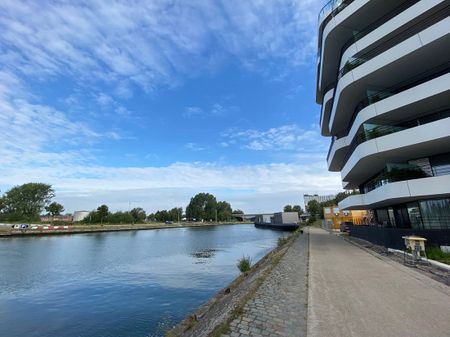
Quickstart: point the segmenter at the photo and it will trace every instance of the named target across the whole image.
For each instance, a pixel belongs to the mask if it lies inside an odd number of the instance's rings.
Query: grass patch
[[[279,237],[277,243],[277,247],[281,247],[285,245],[288,242],[288,238],[286,237]]]
[[[450,253],[447,253],[441,250],[439,246],[434,245],[427,248],[426,249],[426,253],[428,258],[432,260],[435,260],[440,262],[445,263],[450,265]]]
[[[251,262],[252,264],[250,257],[246,257],[244,256],[239,260],[238,261],[237,266],[239,270],[243,273],[249,271],[251,268]]]

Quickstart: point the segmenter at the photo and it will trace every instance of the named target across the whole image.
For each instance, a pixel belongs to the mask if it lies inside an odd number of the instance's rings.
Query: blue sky
[[[83,1],[1,1],[0,6],[0,134],[0,187],[3,192],[12,186],[31,181],[45,182],[53,185],[57,194],[56,200],[62,202],[68,211],[94,208],[105,202],[114,210],[140,206],[148,211],[185,205],[196,192],[210,192],[247,212],[276,211],[287,203],[301,203],[303,193],[330,193],[340,190],[339,175],[327,173],[325,158],[329,141],[319,136],[318,121],[320,111],[314,100],[316,20],[322,1],[309,0],[285,1]]]

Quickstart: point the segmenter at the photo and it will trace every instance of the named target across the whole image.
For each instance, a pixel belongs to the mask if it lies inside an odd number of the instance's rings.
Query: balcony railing
[[[409,79],[399,83],[391,87],[381,90],[369,95],[364,98],[357,104],[350,120],[346,128],[349,129],[355,120],[359,112],[363,109],[370,105],[389,97],[424,83],[441,76],[450,72],[450,61],[445,63],[421,73],[414,76]]]
[[[450,117],[450,105],[449,107],[441,108],[437,110],[429,111],[426,115],[416,119],[408,121],[396,126],[369,124],[366,123],[362,125],[353,139],[349,146],[346,154],[344,158],[344,163],[346,163],[353,153],[356,148],[361,144],[369,140],[377,138],[394,133],[422,125],[423,125],[439,120]]]
[[[386,166],[380,173],[370,180],[362,185],[360,192],[365,194],[387,184],[400,181],[412,180],[421,178],[441,176],[446,175],[450,175],[450,163],[448,164],[440,165],[431,167],[431,171],[425,172],[421,167],[417,165],[407,164],[387,164]]]
[[[388,21],[404,11],[415,4],[421,0],[407,0],[402,3],[391,11],[382,17],[371,24],[367,26],[362,30],[354,33],[352,37],[345,42],[341,50],[341,54],[340,59],[349,46],[358,41],[370,33],[375,30]]]
[[[323,16],[328,16],[324,20],[319,29],[319,37],[318,41],[319,45],[318,52],[319,56],[321,52],[321,47],[323,30],[329,21],[331,21],[332,17],[336,15],[344,9],[355,0],[329,0],[321,9],[318,15],[318,21],[320,22]]]
[[[329,0],[322,8],[319,12],[318,16],[318,20],[320,23],[321,18],[325,15],[329,15],[329,17],[331,17],[335,15],[341,11],[346,7],[352,2],[355,0]],[[325,22],[323,26],[327,25],[326,24]]]
[[[408,164],[387,164],[386,168],[381,171],[378,175],[366,183],[362,187],[363,193],[367,193],[376,189],[384,185],[394,182],[409,180],[415,179],[424,178],[428,176],[419,166]]]
[[[348,60],[342,68],[338,72],[337,76],[338,80],[344,76],[345,74],[370,60],[403,41],[420,32],[447,17],[450,15],[450,4],[442,9],[421,20],[417,23],[413,25],[373,48]]]

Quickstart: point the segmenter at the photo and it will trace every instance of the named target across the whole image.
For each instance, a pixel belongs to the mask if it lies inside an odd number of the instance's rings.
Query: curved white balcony
[[[346,48],[341,57],[339,69],[343,68],[347,61],[357,54],[363,52],[368,49],[372,49],[383,43],[397,34],[403,29],[421,21],[421,16],[429,12],[433,12],[440,9],[444,5],[448,4],[447,0],[429,0],[425,1],[420,1],[414,4],[402,11],[400,13],[373,30]]]
[[[366,194],[352,195],[339,202],[339,206],[341,210],[360,209],[371,209],[388,206],[397,203],[403,203],[420,199],[438,198],[450,195],[450,175],[439,176],[408,180],[390,183],[382,186]]]
[[[443,107],[450,102],[450,73],[441,76],[394,95],[387,98],[381,101],[374,103],[363,109],[358,113],[347,136],[341,138],[335,141],[330,149],[330,153],[327,159],[329,171],[340,171],[345,163],[344,159],[348,150],[348,148],[360,128],[363,124],[368,122],[375,123],[394,123],[412,119],[418,117],[422,113]]]
[[[342,180],[351,182],[353,186],[357,186],[362,183],[381,170],[387,162],[403,162],[411,159],[431,156],[450,148],[450,117],[439,120],[370,140],[358,145],[344,166],[341,172]]]
[[[450,18],[448,17],[430,27],[413,36],[348,72],[341,78],[336,87],[329,126],[331,133],[336,134],[345,131],[353,113],[353,109],[359,100],[367,96],[367,89],[386,88],[395,83],[401,82],[411,77],[415,73],[419,73],[440,64],[447,62],[450,51]]]
[[[392,11],[398,5],[398,1],[372,0],[354,0],[343,10],[336,15],[329,14],[321,17],[319,29],[322,32],[319,43],[320,54],[319,58],[320,62],[317,73],[316,102],[321,105],[323,98],[323,89],[335,81],[340,59],[341,49],[345,42],[353,36],[355,31],[361,31],[377,17],[381,17]],[[326,23],[323,22],[327,19]]]
[[[321,128],[321,134],[324,136],[330,136],[330,133],[328,128],[329,126],[329,121],[332,104],[333,100],[334,93],[334,89],[335,88],[331,89],[325,94],[323,103],[321,107],[321,118],[320,122]]]
[[[348,28],[347,20],[355,24],[354,21],[358,22],[354,14],[370,2],[370,0],[356,0],[336,15],[331,16],[331,11],[327,14],[321,17],[319,28],[322,32],[319,44],[321,53],[320,54],[320,63],[317,74],[317,86],[316,99],[317,103],[321,104],[323,99],[322,90],[326,86],[333,81],[333,76],[335,76],[338,65],[338,60],[340,51],[342,44],[352,36],[353,30]],[[327,75],[325,81],[322,75],[325,70]],[[328,22],[324,23],[324,19],[328,19]]]

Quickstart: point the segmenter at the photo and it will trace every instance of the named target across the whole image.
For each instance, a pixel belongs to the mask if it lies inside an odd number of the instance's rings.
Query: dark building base
[[[401,249],[405,248],[403,236],[416,235],[427,239],[426,246],[428,247],[432,245],[450,245],[450,229],[430,229],[426,230],[412,229],[390,228],[372,226],[350,225],[348,227],[350,236],[351,236],[365,240],[377,245],[383,246],[388,248]]]
[[[286,231],[294,231],[299,228],[299,225],[297,224],[281,224],[263,223],[255,223],[255,227],[265,229],[279,230]]]

